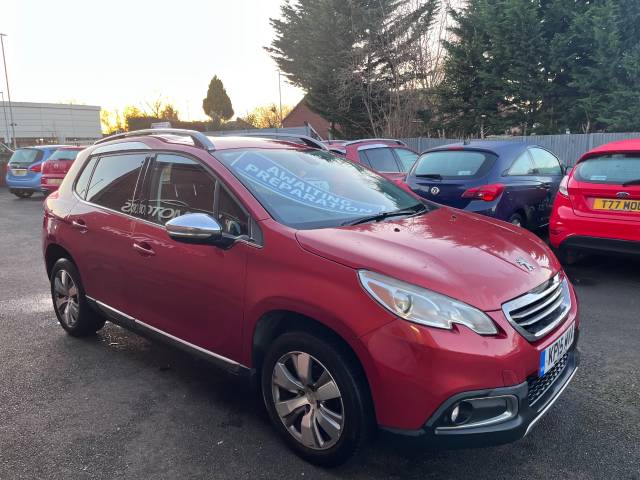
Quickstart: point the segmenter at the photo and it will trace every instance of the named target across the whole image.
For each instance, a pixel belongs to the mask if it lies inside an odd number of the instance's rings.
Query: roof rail
[[[406,143],[396,139],[382,138],[368,138],[364,139],[361,139],[349,141],[348,141],[343,145],[346,146],[351,145],[363,142],[370,141],[383,141],[392,142],[398,145],[406,146]]]
[[[237,135],[243,137],[251,137],[266,138],[279,139],[293,141],[293,143],[301,143],[312,148],[323,150],[328,150],[327,146],[320,141],[308,136],[286,133],[267,132],[263,133],[255,132],[257,133],[246,133]]]
[[[191,138],[195,146],[210,151],[215,150],[215,146],[211,140],[204,133],[193,130],[172,128],[156,128],[150,129],[136,130],[113,135],[106,137],[95,142],[94,145],[110,141],[131,137],[143,136],[166,135],[186,136]]]

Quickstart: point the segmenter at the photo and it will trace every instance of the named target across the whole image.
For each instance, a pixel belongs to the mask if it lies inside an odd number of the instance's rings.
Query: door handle
[[[155,255],[155,252],[147,242],[134,242],[132,246],[136,251],[142,255],[147,256],[151,256]]]
[[[76,220],[72,220],[71,224],[73,228],[77,229],[85,233],[88,229],[86,224],[84,220],[80,219]]]

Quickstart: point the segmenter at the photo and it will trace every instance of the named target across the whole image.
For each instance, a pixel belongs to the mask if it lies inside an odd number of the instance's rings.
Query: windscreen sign
[[[357,201],[332,193],[328,189],[328,182],[321,179],[303,178],[264,156],[253,152],[247,152],[240,156],[233,164],[234,169],[246,179],[281,196],[306,206],[336,213],[341,213],[369,215],[383,212],[384,206]]]

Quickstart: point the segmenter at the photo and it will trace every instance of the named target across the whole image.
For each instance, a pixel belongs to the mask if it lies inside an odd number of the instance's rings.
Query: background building
[[[311,110],[303,98],[282,121],[282,125],[284,128],[288,128],[304,126],[309,126],[319,134],[324,139],[330,139],[330,122]]]
[[[16,142],[18,146],[26,146],[38,144],[88,144],[102,137],[100,118],[100,107],[96,106],[46,103],[12,102],[13,120],[15,131]],[[11,114],[8,102],[0,102],[0,139],[9,146],[13,146],[11,123]]]

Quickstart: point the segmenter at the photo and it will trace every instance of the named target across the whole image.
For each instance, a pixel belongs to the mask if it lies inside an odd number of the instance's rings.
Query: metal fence
[[[571,166],[585,153],[593,148],[613,141],[634,138],[640,138],[640,133],[594,133],[590,134],[575,134],[553,135],[502,137],[498,140],[519,141],[523,141],[530,144],[536,144],[544,147],[555,153],[565,164]],[[450,139],[418,137],[420,138],[413,138],[401,139],[409,146],[420,153],[432,148],[443,145],[462,142],[462,139]]]

